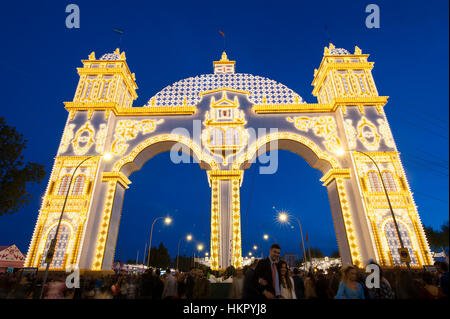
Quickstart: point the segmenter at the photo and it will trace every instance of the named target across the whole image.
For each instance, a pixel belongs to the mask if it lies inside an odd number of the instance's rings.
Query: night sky
[[[26,137],[25,159],[46,165],[47,176],[44,181],[29,188],[34,197],[30,204],[13,215],[0,217],[0,245],[15,244],[26,254],[68,113],[64,108],[63,101],[72,101],[79,78],[76,70],[93,50],[98,57],[113,50],[119,45],[119,36],[112,30],[119,28],[125,31],[119,47],[126,52],[128,66],[136,75],[139,96],[133,105],[141,106],[164,87],[184,78],[213,72],[212,61],[220,59],[224,41],[217,30],[225,32],[228,57],[236,61],[236,72],[259,75],[281,82],[311,103],[318,102],[311,94],[314,68],[318,68],[330,37],[333,43],[352,52],[357,44],[375,63],[373,74],[380,95],[391,96],[385,108],[423,224],[437,228],[448,220],[448,104],[449,36],[448,1],[375,1],[381,11],[380,29],[368,29],[365,25],[367,1],[203,1],[130,1],[62,1],[4,2],[0,14],[1,43],[0,60],[1,116]],[[158,221],[153,236],[153,246],[163,241],[173,258],[176,254],[178,240],[190,232],[197,243],[203,243],[209,248],[210,190],[205,172],[196,164],[173,164],[165,152],[148,161],[143,168],[129,176],[132,183],[126,191],[115,259],[135,259],[138,249],[141,259],[154,217],[169,215],[175,220],[170,227]],[[273,175],[258,175],[258,163],[246,171],[241,192],[241,210],[244,257],[256,245],[263,245],[262,234],[267,233],[282,246],[282,252],[300,252],[298,225],[281,225],[276,222],[273,207],[286,210],[302,221],[303,231],[308,233],[312,247],[318,247],[327,255],[338,249],[326,189],[319,180],[322,174],[308,165],[301,157],[286,151],[280,151],[278,172]],[[80,29],[65,28],[65,7],[75,2],[81,10]],[[195,245],[182,243],[181,253],[192,254]],[[269,245],[267,241],[263,247],[266,255]]]

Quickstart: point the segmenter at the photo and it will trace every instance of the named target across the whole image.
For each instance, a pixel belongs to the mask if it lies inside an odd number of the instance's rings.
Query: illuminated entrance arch
[[[327,189],[340,253],[344,264],[350,263],[361,266],[371,257],[386,267],[400,264],[397,249],[399,245],[380,178],[385,182],[405,247],[409,249],[413,266],[429,265],[433,262],[423,229],[384,110],[388,97],[379,96],[371,72],[373,65],[357,46],[353,54],[330,44],[325,50],[319,69],[314,71],[313,92],[319,103],[307,103],[296,93],[282,84],[263,77],[235,72],[235,61],[230,61],[224,52],[220,61],[214,61],[214,73],[184,79],[164,88],[143,107],[133,107],[132,102],[137,98],[135,76],[128,68],[124,52],[117,50],[98,59],[93,52],[78,70],[80,79],[73,101],[64,103],[69,115],[27,255],[26,267],[42,267],[49,236],[60,215],[65,196],[68,191],[68,199],[63,218],[64,232],[57,238],[61,243],[57,261],[51,265],[50,270],[62,270],[69,267],[89,271],[111,271],[125,192],[131,182],[128,177],[158,153],[170,151],[173,163],[185,162],[186,158],[197,163],[205,170],[211,189],[211,265],[213,269],[224,269],[229,266],[242,267],[240,191],[245,171],[258,156],[279,149],[289,150],[303,157],[310,165],[323,173],[321,181]],[[275,173],[278,157],[269,155],[268,167],[262,167],[260,173]],[[82,160],[91,156],[77,171],[72,189],[68,189],[68,177]],[[358,152],[368,153],[381,169],[381,177],[370,159]],[[112,153],[114,159],[107,163],[100,156],[106,152]]]

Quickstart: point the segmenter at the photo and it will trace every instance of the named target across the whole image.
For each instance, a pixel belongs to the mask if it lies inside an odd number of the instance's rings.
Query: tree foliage
[[[442,247],[447,248],[445,247],[449,247],[449,223],[448,221],[441,225],[441,229],[437,231],[430,226],[425,226],[425,231],[428,241],[430,245],[433,250],[439,249]]]
[[[150,266],[160,268],[165,268],[171,265],[171,259],[167,248],[162,244],[164,243],[160,243],[158,248],[154,247],[151,248],[150,253]]]
[[[30,202],[32,195],[28,193],[26,187],[28,182],[33,182],[40,183],[45,176],[44,166],[40,164],[30,162],[24,163],[24,157],[22,153],[26,147],[26,141],[22,134],[18,133],[15,128],[7,125],[3,117],[0,117],[0,216],[4,214],[13,214]]]
[[[311,254],[311,258],[323,258],[324,256],[323,252],[318,248],[312,248],[310,249],[311,253],[310,255],[308,248],[306,251],[306,260],[309,261],[309,258]],[[303,258],[303,254],[298,261],[299,265],[300,264],[302,263],[304,259]]]

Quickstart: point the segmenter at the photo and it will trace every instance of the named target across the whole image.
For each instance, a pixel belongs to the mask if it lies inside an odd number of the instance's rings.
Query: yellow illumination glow
[[[112,158],[112,154],[110,152],[106,152],[103,156],[103,159],[106,161],[110,161]]]
[[[345,150],[342,148],[340,148],[336,150],[335,154],[339,156],[343,156],[345,154]]]
[[[279,213],[278,217],[279,221],[283,222],[287,222],[288,218],[288,217],[287,213],[282,212],[280,213]]]
[[[169,225],[170,223],[171,225],[172,219],[170,217],[166,217],[164,220],[165,224]]]
[[[191,241],[193,237],[191,236],[193,235],[187,235],[186,239],[188,240],[186,241]]]
[[[198,251],[202,251],[204,247],[202,244],[198,244],[200,245],[197,245],[197,249]]]

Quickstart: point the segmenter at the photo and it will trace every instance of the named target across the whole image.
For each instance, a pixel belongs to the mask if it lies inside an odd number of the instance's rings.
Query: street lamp
[[[169,217],[158,217],[156,218],[155,218],[152,224],[150,236],[149,245],[149,251],[147,261],[147,267],[149,267],[149,263],[150,259],[151,250],[152,234],[154,225],[156,221],[160,219],[164,219],[164,223],[167,225],[170,225],[172,221],[173,220]]]
[[[180,244],[182,240],[185,237],[181,237],[178,243],[178,247],[177,260],[177,266],[176,268],[178,273],[179,267],[178,269],[179,261],[179,256]],[[188,242],[192,240],[193,239],[192,235],[188,234],[185,238]]]
[[[94,155],[86,158],[79,163],[75,168],[72,174],[70,179],[69,186],[67,189],[61,213],[58,222],[53,239],[51,240],[49,248],[47,252],[45,260],[46,264],[46,268],[43,281],[41,290],[40,299],[42,299],[45,285],[47,280],[48,275],[49,267],[52,262],[56,246],[59,229],[61,224],[69,193],[75,174],[79,167],[85,162],[98,156]],[[101,156],[105,161],[109,161],[112,157],[111,153],[106,153]]]
[[[303,253],[304,265],[304,269],[306,273],[306,254],[305,250],[304,241],[301,224],[299,220],[296,216],[290,215],[285,212],[280,212],[278,216],[278,218],[280,221],[280,222],[284,223],[288,222],[290,216],[294,217],[297,221],[300,229],[301,234],[301,238]]]
[[[402,240],[398,226],[393,210],[387,190],[385,185],[384,180],[379,167],[376,162],[371,156],[364,152],[356,150],[353,151],[363,155],[364,155],[370,159],[376,167],[381,180],[384,192],[386,196],[391,214],[394,224],[395,228],[402,250],[405,248],[404,245],[403,240]],[[345,151],[349,152],[351,151],[340,148],[337,153],[338,156],[341,156],[345,154]],[[410,267],[409,262],[406,262],[407,268],[410,269]]]

